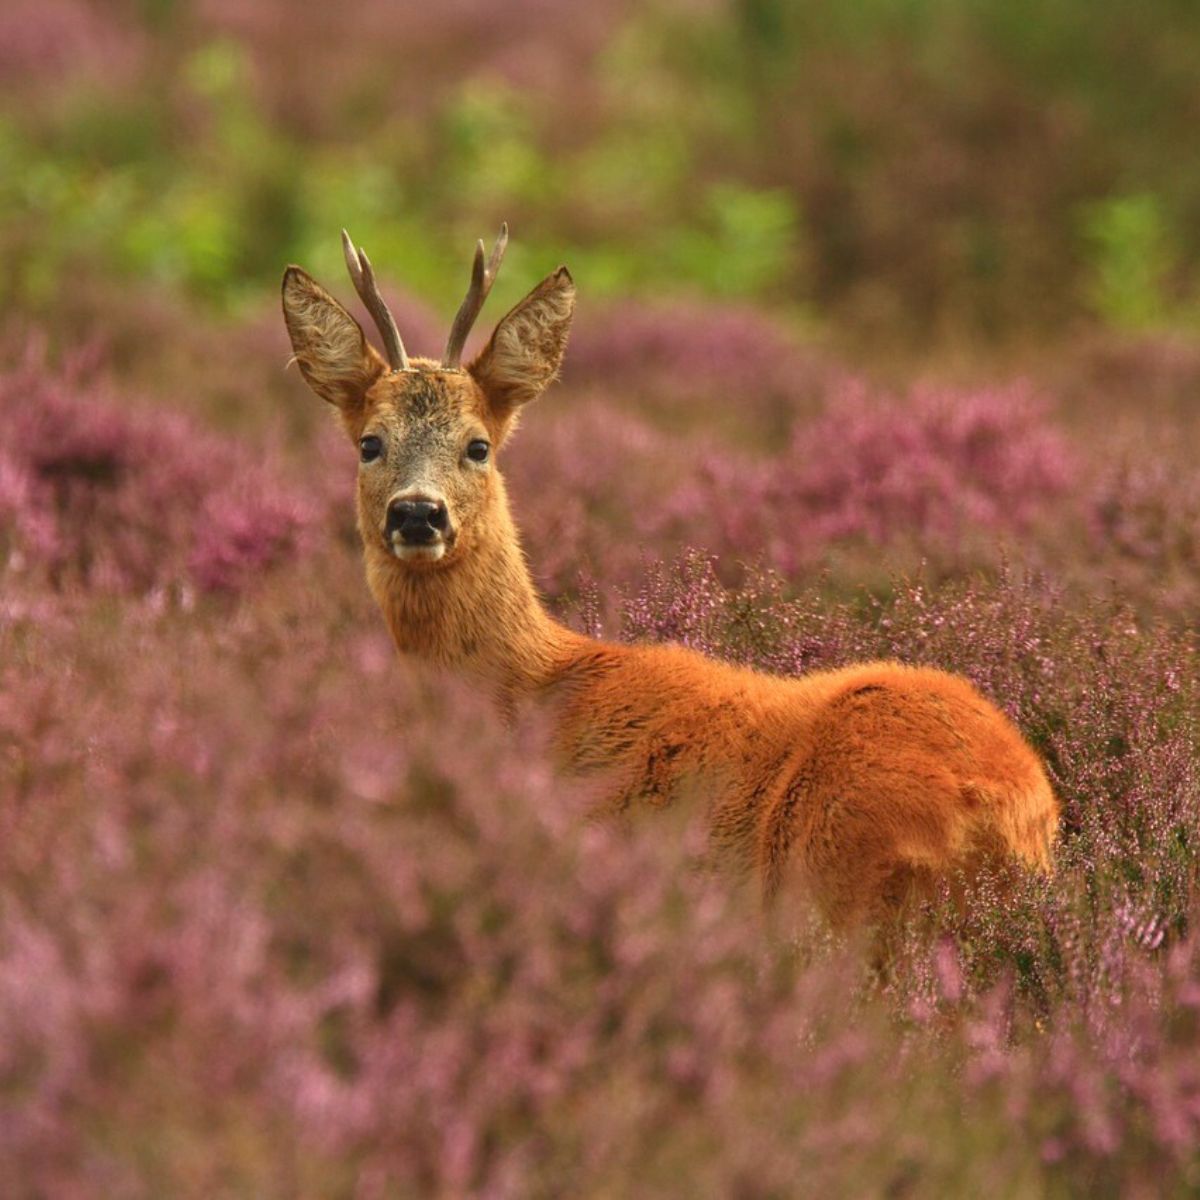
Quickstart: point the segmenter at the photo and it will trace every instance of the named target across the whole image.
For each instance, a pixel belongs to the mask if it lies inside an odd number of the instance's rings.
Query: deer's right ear
[[[307,383],[318,396],[347,413],[361,405],[366,391],[386,369],[382,358],[367,341],[360,326],[351,314],[301,268],[290,265],[283,278],[282,291],[283,312],[296,360]]]

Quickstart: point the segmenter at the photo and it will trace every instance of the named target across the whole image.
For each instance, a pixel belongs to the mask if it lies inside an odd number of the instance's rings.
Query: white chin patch
[[[411,545],[393,540],[391,546],[393,555],[402,562],[436,562],[444,556],[446,548],[444,541],[421,545]]]

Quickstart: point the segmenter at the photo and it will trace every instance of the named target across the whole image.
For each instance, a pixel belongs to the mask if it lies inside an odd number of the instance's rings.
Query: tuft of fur
[[[1041,762],[1012,723],[966,680],[943,671],[875,661],[789,680],[709,660],[681,646],[627,646],[580,639],[544,686],[543,695],[554,713],[559,759],[570,770],[613,774],[608,811],[628,817],[683,803],[700,803],[707,817],[712,857],[735,872],[751,876],[767,909],[800,904],[815,907],[834,928],[848,929],[882,920],[944,879],[956,881],[1012,865],[1043,872],[1050,870],[1060,811]]]

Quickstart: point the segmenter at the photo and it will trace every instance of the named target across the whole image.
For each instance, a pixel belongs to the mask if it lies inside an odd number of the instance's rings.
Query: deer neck
[[[505,708],[553,683],[587,639],[559,624],[547,613],[537,595],[506,504],[501,504],[490,535],[461,560],[442,569],[414,571],[399,563],[382,549],[371,546],[367,552],[368,583],[382,610],[397,648],[403,654],[463,672],[489,688]]]

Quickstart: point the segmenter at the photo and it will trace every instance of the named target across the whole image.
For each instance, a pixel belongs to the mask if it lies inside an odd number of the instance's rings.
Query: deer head
[[[360,533],[369,552],[387,555],[407,570],[442,569],[461,560],[490,535],[496,513],[505,503],[495,456],[512,430],[521,407],[538,396],[558,374],[574,307],[574,284],[565,266],[548,276],[499,321],[485,349],[464,369],[460,363],[466,339],[491,287],[507,242],[506,225],[486,262],[482,242],[477,244],[470,287],[455,319],[442,361],[409,357],[379,290],[369,260],[342,232],[346,260],[355,288],[379,329],[387,360],[371,346],[353,316],[301,268],[289,266],[282,281],[283,312],[297,362],[312,391],[335,407],[359,454],[357,502]]]

